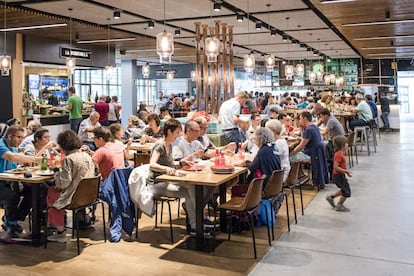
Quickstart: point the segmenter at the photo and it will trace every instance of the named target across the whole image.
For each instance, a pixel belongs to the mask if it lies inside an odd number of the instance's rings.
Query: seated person
[[[61,169],[57,171],[54,177],[55,182],[55,186],[50,186],[48,190],[47,200],[48,210],[48,224],[53,225],[57,228],[57,234],[52,235],[47,238],[50,241],[60,242],[64,243],[67,241],[66,232],[64,226],[64,208],[69,205],[77,186],[82,178],[89,178],[95,176],[95,165],[91,157],[86,153],[80,150],[82,143],[73,131],[68,130],[59,134],[57,138],[57,143],[66,156],[62,163]]]
[[[270,109],[270,112],[269,119],[276,119],[278,116],[279,110],[275,108],[271,108],[273,109]]]
[[[170,114],[169,113],[169,109],[165,106],[164,106],[160,108],[160,113],[161,111],[160,117],[161,119],[166,120],[171,118]]]
[[[94,137],[93,132],[94,128],[102,126],[99,122],[99,120],[100,116],[98,112],[94,111],[93,110],[88,118],[83,120],[80,125],[79,127],[79,131],[78,135],[83,144],[89,147],[92,151],[96,151],[96,146],[94,143]]]
[[[141,138],[141,143],[145,142],[149,142],[153,143],[157,141],[161,138],[163,137],[163,130],[160,126],[160,119],[158,115],[154,113],[148,116],[148,126],[144,129],[143,134]]]
[[[253,178],[257,177],[262,174],[265,174],[266,176],[263,183],[263,189],[266,185],[273,171],[281,169],[279,153],[277,151],[274,144],[274,138],[273,134],[269,129],[264,127],[265,128],[260,128],[255,132],[256,140],[256,144],[259,148],[257,154],[252,162],[248,161],[244,161],[245,165],[249,168],[250,173],[247,177],[246,182],[249,183]]]
[[[352,131],[354,131],[355,126],[367,126],[368,122],[373,119],[373,117],[370,106],[368,104],[364,99],[364,96],[360,94],[355,95],[355,99],[358,105],[354,108],[352,110],[353,113],[357,115],[357,118],[356,118],[351,121],[349,126]]]
[[[32,143],[33,139],[33,136],[36,131],[42,127],[41,122],[38,120],[30,120],[26,128],[26,135],[24,139],[20,144],[19,146],[19,150],[21,150],[28,144]]]
[[[37,130],[34,134],[32,142],[28,144],[23,148],[23,152],[25,155],[36,156],[41,157],[43,153],[46,153],[46,156],[49,157],[51,152],[52,152],[57,155],[57,151],[53,149],[57,146],[54,142],[49,141],[50,137],[49,131],[44,128],[40,128],[42,129]]]
[[[120,145],[124,150],[124,154],[125,160],[128,160],[133,159],[134,153],[135,151],[129,149],[132,142],[131,138],[126,140],[122,137],[124,132],[121,124],[119,123],[114,123],[109,126],[109,129],[114,140],[114,143]]]
[[[281,134],[282,136],[287,135],[291,135],[291,133],[294,129],[294,127],[292,125],[292,120],[290,116],[289,116],[285,113],[280,113],[277,118],[282,124],[282,130]]]
[[[152,150],[150,160],[150,172],[147,180],[147,184],[154,195],[159,196],[182,197],[186,197],[186,205],[187,213],[190,225],[190,228],[195,229],[195,206],[189,196],[187,189],[192,187],[194,190],[194,186],[185,185],[185,184],[180,185],[164,182],[160,182],[155,179],[162,174],[176,175],[176,169],[174,168],[173,149],[172,145],[180,135],[182,131],[182,125],[177,119],[168,119],[163,126],[164,138],[156,142]]]
[[[145,127],[145,125],[149,122],[147,121],[148,115],[149,113],[145,111],[141,111],[139,112],[138,113],[138,118],[141,120],[140,125],[141,128]],[[143,125],[141,123],[142,121]]]
[[[99,169],[102,176],[102,181],[104,181],[109,175],[113,169],[119,169],[125,167],[125,158],[124,149],[125,147],[113,142],[113,139],[111,133],[108,128],[104,127],[98,127],[93,130],[95,144],[98,149],[93,153],[92,158],[97,165]]]
[[[5,214],[2,218],[3,223],[2,228],[7,231],[7,233],[10,238],[18,238],[23,231],[23,228],[18,224],[18,220],[24,221],[31,208],[31,186],[23,184],[22,186],[8,181],[0,181],[0,202],[3,202],[5,206]],[[24,130],[21,126],[13,125],[7,128],[7,130],[3,138],[0,139],[0,174],[8,170],[17,168],[17,163],[25,164],[40,163],[41,158],[19,154],[17,148],[24,136]]]
[[[318,128],[312,121],[312,115],[308,112],[302,112],[300,115],[300,125],[305,128],[301,142],[290,153],[291,156],[295,155],[303,150],[304,156],[308,156],[305,160],[310,160],[311,164],[312,172],[312,181],[314,186],[318,187],[318,189],[324,189],[325,184],[328,183],[328,171],[326,158],[325,151],[325,146],[321,138],[320,132]]]
[[[128,119],[124,134],[123,133],[123,138],[126,139],[132,138],[133,139],[137,139],[141,138],[142,134],[142,131],[145,126],[145,123],[135,115],[130,115]]]
[[[290,164],[289,155],[289,147],[285,138],[281,137],[280,134],[282,130],[282,126],[281,122],[275,119],[271,120],[269,120],[266,124],[266,128],[269,128],[272,132],[274,136],[275,141],[275,145],[280,157],[281,167],[284,171],[284,175],[283,180],[284,182],[286,180],[289,174],[291,168]]]

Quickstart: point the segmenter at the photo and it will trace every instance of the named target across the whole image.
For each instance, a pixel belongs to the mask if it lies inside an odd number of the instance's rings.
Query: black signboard
[[[363,77],[379,76],[379,60],[364,60],[363,63]]]
[[[388,59],[386,60],[381,60],[381,76],[393,76],[393,72],[394,73],[391,65],[392,61],[393,60]]]
[[[72,57],[80,59],[90,60],[91,58],[91,52],[90,50],[74,48],[62,47],[60,47],[60,52],[59,54],[61,58]]]

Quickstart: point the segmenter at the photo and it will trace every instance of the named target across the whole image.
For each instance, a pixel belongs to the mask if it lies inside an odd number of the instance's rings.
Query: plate
[[[214,173],[223,174],[230,173],[234,172],[234,167],[232,166],[212,166],[211,169]]]
[[[181,169],[188,171],[199,171],[204,169],[206,167],[203,165],[186,165]]]
[[[39,171],[39,175],[44,176],[50,176],[54,175],[54,171],[47,170],[43,171],[41,171],[43,170]]]

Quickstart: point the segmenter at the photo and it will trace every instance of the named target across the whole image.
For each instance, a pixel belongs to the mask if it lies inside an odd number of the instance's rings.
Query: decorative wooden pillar
[[[200,111],[201,105],[201,101],[203,98],[205,105],[205,111],[211,114],[217,114],[222,102],[222,101],[234,96],[234,76],[233,55],[233,27],[219,21],[215,21],[214,27],[209,27],[206,25],[199,22],[195,22],[196,34],[196,67],[197,72],[196,76],[197,98],[197,103]],[[206,55],[204,51],[205,40],[207,39],[208,35],[213,36],[219,39],[221,43],[220,52],[216,62],[208,63]],[[220,32],[220,25],[221,27],[221,35]]]

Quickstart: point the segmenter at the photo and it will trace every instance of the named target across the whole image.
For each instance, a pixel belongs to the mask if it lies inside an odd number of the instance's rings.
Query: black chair
[[[301,164],[300,162],[292,162],[291,164],[291,168],[289,174],[287,178],[283,184],[283,189],[290,189],[292,197],[293,206],[295,222],[297,225],[297,221],[296,204],[295,199],[294,188],[299,186],[300,190],[300,194],[302,210],[302,214],[304,214],[303,206],[303,202],[302,189],[300,182],[298,180],[298,175]],[[288,216],[288,229],[290,232],[290,227],[289,218]],[[288,206],[287,196],[286,198],[286,203]]]

